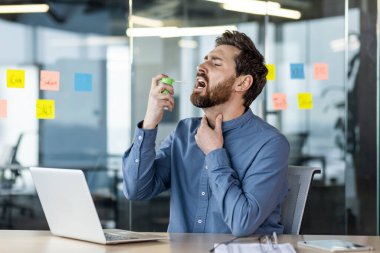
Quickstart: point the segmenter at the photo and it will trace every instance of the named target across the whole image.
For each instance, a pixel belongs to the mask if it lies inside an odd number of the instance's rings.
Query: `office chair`
[[[0,227],[4,226],[7,228],[13,228],[13,224],[12,209],[18,209],[22,215],[29,213],[30,218],[34,216],[34,211],[29,205],[15,203],[13,200],[13,197],[19,195],[25,195],[23,189],[15,189],[15,185],[18,178],[22,178],[22,174],[21,172],[22,168],[21,164],[17,160],[17,153],[24,134],[20,134],[15,146],[11,146],[4,148],[3,153],[0,160],[0,221]]]
[[[310,185],[313,178],[314,174],[318,174],[322,171],[320,169],[315,167],[297,166],[288,166],[288,181],[290,189],[286,198],[281,207],[282,213],[281,221],[284,226],[284,233],[298,235],[299,233],[303,215],[306,202]]]

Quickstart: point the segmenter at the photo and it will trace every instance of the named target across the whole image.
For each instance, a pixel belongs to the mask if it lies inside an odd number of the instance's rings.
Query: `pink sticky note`
[[[317,80],[328,80],[328,64],[324,63],[315,63],[314,66],[314,79]]]
[[[7,100],[0,100],[0,118],[7,118]]]
[[[60,87],[60,73],[56,71],[48,71],[42,70],[40,73],[40,89],[43,90],[58,91]]]
[[[287,105],[286,94],[280,93],[275,93],[273,94],[272,95],[273,109],[276,110],[283,110],[287,109]]]

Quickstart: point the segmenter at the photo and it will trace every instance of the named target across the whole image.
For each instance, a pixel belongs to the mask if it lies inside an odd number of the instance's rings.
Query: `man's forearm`
[[[124,192],[127,198],[132,200],[149,198],[150,197],[148,193],[152,192],[150,188],[153,187],[149,184],[154,176],[153,166],[155,158],[155,138],[156,134],[154,130],[150,131],[145,131],[140,128],[137,128],[135,134],[133,143],[129,150],[126,151],[123,157],[123,170],[124,188]],[[146,189],[150,189],[150,191]]]

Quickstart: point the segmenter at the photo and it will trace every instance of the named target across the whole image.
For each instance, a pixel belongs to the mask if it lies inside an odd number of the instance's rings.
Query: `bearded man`
[[[194,106],[201,108],[205,115],[201,118],[190,118],[181,120],[171,134],[164,140],[159,149],[155,150],[157,128],[162,118],[165,109],[172,111],[174,106],[174,88],[159,81],[167,75],[157,75],[152,81],[145,118],[137,125],[132,146],[126,151],[123,160],[124,195],[131,200],[140,200],[149,199],[170,188],[170,216],[168,232],[177,233],[231,233],[236,236],[244,236],[255,234],[283,233],[283,226],[280,221],[281,211],[280,206],[288,193],[287,173],[289,150],[289,143],[279,131],[254,114],[249,107],[265,86],[267,71],[263,57],[246,34],[235,31],[227,31],[216,39],[215,48],[205,56],[203,62],[198,65],[196,79],[190,100]],[[169,94],[161,93],[168,89]]]

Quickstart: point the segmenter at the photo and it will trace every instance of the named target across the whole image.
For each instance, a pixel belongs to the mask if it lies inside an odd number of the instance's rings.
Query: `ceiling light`
[[[222,8],[227,10],[240,12],[261,15],[267,15],[276,16],[293,19],[301,19],[301,14],[299,11],[288,9],[281,8],[281,6],[278,2],[251,0],[206,0],[208,1],[220,3],[222,4]]]
[[[269,9],[268,11],[268,15],[281,17],[298,20],[299,19],[301,18],[301,12],[294,10],[282,8],[277,8],[279,9]]]
[[[276,2],[267,1],[269,2],[254,0],[205,0],[208,1],[224,4],[230,4],[236,6],[240,8],[247,6],[254,8],[262,9],[271,8],[280,8],[280,4]]]
[[[159,20],[148,18],[143,17],[134,15],[131,16],[133,24],[135,24],[150,27],[161,27],[165,24],[160,20]]]
[[[339,38],[341,39],[338,39],[330,41],[330,48],[333,50],[331,51],[337,52],[344,51],[346,47],[345,40],[344,38]],[[359,49],[360,47],[360,42],[357,35],[355,34],[350,34],[348,37],[348,50],[351,51],[355,51]]]
[[[175,31],[179,28],[175,27],[161,27],[159,28],[128,28],[126,32],[127,36],[132,37],[147,37],[156,36],[160,37],[164,34],[175,33]]]
[[[182,48],[188,48],[193,49],[198,47],[198,45],[197,41],[193,40],[190,40],[182,39],[178,41],[178,46]]]
[[[64,41],[60,39],[56,39],[52,38],[50,41],[53,47],[77,47],[84,46],[89,47],[94,46],[94,47],[98,46],[125,45],[127,42],[127,37],[125,36],[87,36],[84,38],[79,38],[65,39]]]
[[[240,6],[228,4],[224,4],[222,5],[223,9],[240,12],[255,14],[260,15],[268,15],[282,17],[292,19],[299,19],[301,18],[301,14],[299,11],[281,8],[258,8],[251,6]]]
[[[17,5],[0,5],[0,14],[21,13],[34,13],[47,12],[49,9],[49,5],[47,4],[19,4]]]
[[[220,26],[198,27],[187,27],[183,28],[173,27],[148,28],[128,28],[126,32],[129,37],[149,37],[156,36],[164,38],[173,37],[199,36],[208,35],[216,35],[221,34],[227,30],[237,30],[237,27],[233,25],[227,26]]]

